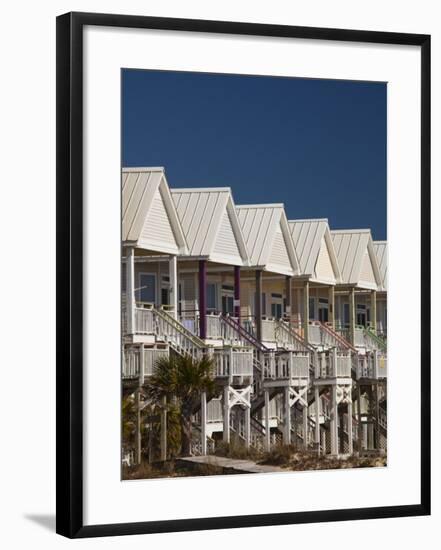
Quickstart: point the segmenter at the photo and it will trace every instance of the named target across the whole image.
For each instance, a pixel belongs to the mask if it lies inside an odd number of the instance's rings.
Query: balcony
[[[122,373],[123,379],[129,380],[139,378],[142,373],[144,377],[152,376],[154,370],[154,366],[157,360],[161,357],[168,357],[169,353],[167,349],[147,348],[143,348],[143,346],[125,346],[122,352],[123,356],[122,361]],[[142,372],[141,369],[141,361],[142,363]]]
[[[350,352],[338,352],[335,350],[332,352],[322,352],[317,354],[315,358],[314,373],[316,379],[343,378],[351,378],[352,372],[352,358]]]
[[[215,376],[222,378],[243,377],[253,377],[253,351],[250,349],[238,349],[232,348],[226,349],[214,350],[213,356],[215,364]]]
[[[278,354],[272,353],[267,356],[264,361],[264,377],[268,380],[291,380],[298,379],[309,380],[309,367],[310,359],[308,353],[300,352],[288,352],[286,353]]]
[[[377,351],[357,356],[356,372],[357,379],[371,379],[375,380],[387,378],[387,354]]]

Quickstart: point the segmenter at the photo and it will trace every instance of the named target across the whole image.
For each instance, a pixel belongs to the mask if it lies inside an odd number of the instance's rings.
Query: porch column
[[[355,343],[355,288],[351,287],[349,291],[349,324],[350,322],[349,331],[349,340],[352,345],[356,344]]]
[[[292,309],[293,311],[292,302],[293,302],[292,297],[292,277],[290,276],[286,276],[285,281],[285,285],[286,307],[286,316],[289,323],[291,326],[292,316]]]
[[[135,424],[135,463],[139,465],[141,462],[141,421],[140,398],[140,391],[138,388],[135,393],[135,419],[136,417]]]
[[[207,269],[206,260],[200,260],[199,263],[199,310],[200,338],[205,340],[206,336],[206,328],[207,324],[206,319],[206,309],[207,273]]]
[[[348,408],[347,412],[348,418],[348,452],[351,456],[353,453],[353,437],[352,432],[353,428],[352,413],[352,402],[353,401],[349,402],[347,406]]]
[[[291,412],[290,401],[289,386],[284,387],[284,425],[283,440],[284,444],[289,445],[291,442]]]
[[[245,430],[245,444],[246,448],[250,448],[251,434],[251,407],[246,407],[245,412],[244,410]]]
[[[127,334],[135,334],[135,308],[136,304],[135,289],[134,257],[134,248],[128,246],[126,256],[126,271],[127,275],[126,290],[126,301],[127,323]]]
[[[238,322],[240,322],[240,266],[234,266],[234,314],[237,319],[238,317]]]
[[[160,436],[160,455],[161,461],[167,461],[167,398],[165,395],[162,400],[162,405],[160,417],[160,426],[161,431]]]
[[[373,290],[372,292],[371,290],[371,298],[370,317],[371,327],[374,333],[377,334],[377,291]]]
[[[178,316],[178,288],[177,265],[177,256],[171,256],[169,263],[169,268],[170,290],[170,303],[169,305],[173,308],[171,313],[176,320]]]
[[[338,457],[338,416],[337,393],[337,385],[333,384],[331,388],[331,418],[330,422],[331,448],[331,454]]]
[[[306,404],[303,408],[303,431],[304,437],[303,441],[304,449],[307,450],[308,448],[308,435],[309,437],[308,428],[308,407]]]
[[[262,339],[262,270],[256,270],[255,277],[255,285],[256,289],[255,296],[255,311],[256,333],[257,338],[261,343]]]
[[[333,329],[335,329],[335,290],[334,286],[330,286],[329,289],[328,305],[329,304],[328,310],[329,314],[328,319],[330,324]]]
[[[223,392],[223,440],[226,444],[230,442],[230,417],[229,394],[229,386],[225,386]]]
[[[309,281],[305,281],[304,285],[303,300],[303,320],[302,318],[303,324],[303,335],[304,339],[308,344],[309,340],[309,289],[310,291],[309,285]]]
[[[362,450],[363,431],[362,430],[361,409],[361,386],[358,382],[357,387],[357,411],[358,431],[357,429],[358,435],[358,448],[359,456],[361,456]]]
[[[201,450],[201,454],[205,456],[207,453],[207,436],[206,432],[207,422],[207,403],[206,392],[202,390],[201,395]]]
[[[317,452],[320,456],[320,401],[319,390],[318,386],[315,386],[314,390],[315,412],[315,440],[317,447]],[[325,454],[325,448],[322,453]]]
[[[268,389],[264,389],[265,417],[265,437],[264,446],[266,451],[270,451],[270,441],[271,443],[270,434],[270,406],[269,391]]]

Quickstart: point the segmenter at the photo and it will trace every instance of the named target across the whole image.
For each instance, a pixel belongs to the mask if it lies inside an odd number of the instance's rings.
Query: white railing
[[[253,351],[249,349],[242,350],[230,348],[231,349],[226,349],[214,350],[213,356],[215,364],[215,373],[217,377],[247,376],[250,377],[253,375]]]
[[[223,408],[221,399],[213,399],[208,402],[207,407],[207,421],[212,423],[217,422],[223,422]]]
[[[271,353],[266,355],[264,362],[264,377],[273,380],[298,378],[309,379],[309,370],[310,358],[307,352],[288,352],[280,354]]]
[[[210,314],[206,316],[206,337],[210,339],[222,339],[222,327],[220,315],[216,314]]]
[[[156,310],[156,331],[157,335],[172,346],[178,353],[188,355],[196,359],[200,358],[204,352],[204,343],[198,337],[193,334],[167,313],[161,310]]]
[[[140,334],[154,334],[154,322],[153,311],[152,307],[143,307],[135,306],[135,333]]]
[[[295,351],[306,351],[307,345],[297,333],[292,330],[288,323],[283,320],[277,321],[276,332],[275,332],[277,344],[281,347]]]
[[[370,378],[372,379],[387,378],[387,354],[377,351],[372,352],[368,352],[364,355],[358,355],[356,359],[357,363],[357,368],[356,370],[357,378]]]
[[[276,327],[276,323],[274,319],[262,319],[261,324],[262,322],[262,341],[265,342],[276,342],[276,333],[275,331]]]
[[[143,356],[143,372],[144,376],[149,376],[153,375],[155,366],[157,360],[163,357],[168,357],[169,353],[167,349],[144,349]]]
[[[317,354],[317,360],[315,366],[315,378],[321,379],[326,378],[334,378],[338,377],[347,378],[351,377],[352,360],[350,352],[338,352],[334,349],[333,352],[322,352]]]
[[[139,378],[141,371],[140,369],[141,355],[143,359],[143,376],[152,376],[156,362],[161,357],[168,357],[169,353],[167,349],[147,348],[142,349],[141,346],[126,346],[123,350],[123,378],[128,379]]]
[[[309,324],[308,329],[308,342],[313,345],[318,346],[323,345],[322,336],[322,330],[320,325],[318,324]]]
[[[139,347],[125,347],[122,352],[122,362],[123,378],[127,379],[131,379],[138,378],[140,373],[140,354]]]

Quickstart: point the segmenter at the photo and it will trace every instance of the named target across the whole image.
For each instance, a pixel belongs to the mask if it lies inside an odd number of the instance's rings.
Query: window
[[[344,303],[343,306],[343,325],[345,326],[349,326],[350,321],[349,317],[349,305],[348,303]]]
[[[156,278],[155,274],[144,273],[140,273],[139,278],[139,293],[140,301],[150,303],[156,304]]]
[[[276,319],[278,319],[282,318],[282,303],[278,302],[279,303],[274,303],[274,301],[271,305],[271,316]]]
[[[319,298],[318,313],[318,317],[319,321],[323,323],[327,323],[329,319],[329,306],[328,299],[323,298]]]
[[[234,312],[234,300],[233,296],[227,295],[223,295],[222,298],[222,313],[224,314],[228,314],[232,315]]]
[[[207,286],[207,310],[213,312],[217,311],[217,285],[214,283],[208,283]]]
[[[310,297],[309,300],[309,320],[314,320],[316,316],[315,315],[315,299],[312,297]]]

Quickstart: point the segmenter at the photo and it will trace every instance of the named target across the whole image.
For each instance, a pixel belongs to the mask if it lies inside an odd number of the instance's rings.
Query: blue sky
[[[122,140],[122,166],[164,166],[170,187],[190,187],[231,186],[236,204],[283,202],[289,219],[328,217],[332,229],[370,227],[375,240],[386,239],[386,83],[380,83],[157,71],[124,70],[122,78],[123,95],[122,110],[123,133]]]

